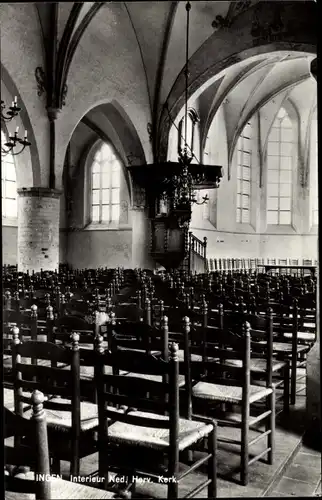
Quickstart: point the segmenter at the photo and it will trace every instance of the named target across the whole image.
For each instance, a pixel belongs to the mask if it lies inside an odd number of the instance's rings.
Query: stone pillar
[[[18,189],[18,270],[22,272],[31,271],[39,272],[40,269],[47,270],[58,270],[59,262],[59,239],[60,191],[53,189],[39,187]]]
[[[147,210],[142,208],[133,208],[132,211],[132,268],[142,268],[154,270],[155,264],[153,260],[149,255],[150,249],[150,224],[147,213]]]
[[[315,439],[317,433],[321,432],[321,402],[320,379],[320,335],[319,326],[320,328],[319,299],[320,292],[319,287],[320,280],[319,273],[319,247],[317,243],[317,256],[318,254],[317,263],[317,296],[316,300],[317,308],[316,318],[317,332],[317,341],[310,351],[307,356],[306,400],[308,429]],[[311,64],[311,74],[317,81],[317,59],[314,59]]]

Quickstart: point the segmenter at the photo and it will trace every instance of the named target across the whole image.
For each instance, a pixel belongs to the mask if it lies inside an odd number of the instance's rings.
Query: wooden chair
[[[179,388],[178,381],[179,369],[176,344],[170,344],[169,361],[139,351],[134,358],[132,351],[121,350],[111,353],[98,348],[100,370],[97,377],[99,420],[98,442],[99,446],[99,474],[108,480],[108,473],[120,472],[128,477],[128,486],[133,492],[134,485],[131,476],[147,477],[156,482],[160,474],[168,480],[168,498],[178,498],[178,487],[181,479],[204,463],[208,461],[208,479],[194,488],[186,497],[191,498],[208,485],[208,498],[216,497],[216,468],[215,453],[216,443],[215,434],[216,424],[211,419],[195,418],[188,420],[179,418]],[[205,457],[199,460],[183,473],[179,473],[179,455],[208,437],[208,451]],[[163,379],[163,384],[147,379],[103,374],[103,364],[111,361],[116,370],[127,370],[132,373],[159,376]],[[117,409],[106,409],[106,405],[126,405],[130,408],[123,414]],[[149,393],[149,400],[144,396]]]
[[[276,357],[280,359],[288,359],[290,363],[291,377],[290,403],[294,405],[296,401],[297,383],[297,369],[306,365],[305,357],[307,353],[311,348],[311,344],[300,343],[298,338],[299,330],[299,317],[298,300],[294,298],[292,306],[280,304],[279,309],[276,315],[274,325],[274,333],[273,352]]]
[[[274,390],[272,386],[262,387],[251,383],[250,354],[251,350],[250,327],[249,323],[244,323],[243,328],[243,334],[239,335],[228,330],[215,330],[216,342],[212,336],[211,343],[206,342],[206,361],[204,365],[204,370],[197,379],[196,376],[197,370],[194,362],[190,361],[192,407],[194,411],[209,415],[219,403],[222,410],[222,403],[226,403],[239,406],[241,410],[241,420],[222,418],[217,420],[218,425],[239,427],[241,431],[241,442],[227,438],[223,441],[241,445],[241,481],[243,485],[248,485],[249,466],[267,454],[269,464],[273,464],[275,423],[275,411]],[[263,438],[267,438],[267,447],[257,455],[250,458],[249,453],[249,448]],[[249,442],[249,430],[264,420],[266,430]],[[253,404],[259,402],[265,398],[266,407],[264,412],[251,416],[251,408]],[[229,360],[241,362],[241,366],[233,366],[229,365]],[[205,347],[201,346],[202,353]]]
[[[50,452],[54,459],[54,467],[59,474],[60,460],[65,460],[71,462],[71,475],[79,475],[80,458],[88,455],[94,452],[96,448],[94,434],[98,424],[97,406],[89,402],[80,402],[80,362],[79,335],[75,333],[72,336],[72,348],[65,348],[48,342],[32,341],[21,343],[18,339],[12,346],[12,353],[14,386],[15,412],[19,415],[23,416],[23,404],[26,399],[23,391],[28,391],[36,389],[42,390],[47,398],[44,405],[47,410],[47,418]],[[37,360],[46,360],[50,366],[45,366],[38,364],[33,365],[27,362],[32,357]],[[70,365],[70,370],[62,370],[66,365]]]
[[[23,418],[4,407],[4,437],[6,441],[4,452],[4,481],[7,500],[19,500],[27,495],[34,495],[35,500],[64,500],[82,498],[102,499],[115,498],[125,498],[125,496],[111,491],[104,491],[81,484],[63,480],[50,475],[50,461],[48,443],[46,415],[43,406],[45,399],[44,395],[36,389],[32,394],[30,402],[32,409],[30,419]],[[13,436],[17,436],[21,438],[19,446],[11,446],[8,442]]]
[[[283,409],[286,415],[289,411],[289,402],[290,364],[288,359],[278,359],[274,358],[273,342],[274,338],[273,313],[272,308],[268,308],[265,316],[261,316],[244,312],[236,312],[229,315],[224,314],[223,319],[223,324],[225,328],[241,332],[243,323],[247,321],[250,325],[251,347],[252,349],[250,362],[251,378],[255,381],[262,380],[269,387],[273,385],[275,389],[275,405],[281,398],[283,401]],[[235,361],[230,363],[236,366],[241,366],[241,361]],[[282,394],[277,396],[277,388],[282,388]]]

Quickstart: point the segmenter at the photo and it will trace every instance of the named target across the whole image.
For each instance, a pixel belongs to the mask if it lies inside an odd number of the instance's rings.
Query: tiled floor
[[[274,461],[274,465],[268,465],[264,459],[253,464],[250,468],[249,486],[245,487],[239,483],[239,474],[237,469],[239,464],[239,447],[235,445],[228,445],[224,443],[219,443],[217,456],[218,472],[218,498],[254,497],[313,496],[321,492],[321,461],[320,452],[301,444],[304,429],[305,407],[305,391],[297,397],[297,404],[290,412],[289,418],[285,419],[281,415],[276,424],[276,445]],[[151,484],[137,485],[136,496],[140,498],[166,498],[166,485],[149,483]],[[195,472],[185,478],[179,488],[180,498],[205,478],[205,470],[200,472]],[[81,475],[91,475],[98,469],[97,453],[81,461]],[[238,439],[239,430],[227,429],[219,429],[219,436],[228,436]],[[265,447],[265,440],[261,440],[252,449],[255,455]],[[68,476],[69,472],[69,465],[62,461],[62,473]],[[5,399],[9,405],[12,399],[12,391],[6,390]],[[208,493],[203,489],[196,498],[203,498]]]
[[[285,471],[282,477],[268,496],[274,497],[279,496],[313,496],[321,494],[321,452],[315,450],[311,447],[301,445],[300,449]]]

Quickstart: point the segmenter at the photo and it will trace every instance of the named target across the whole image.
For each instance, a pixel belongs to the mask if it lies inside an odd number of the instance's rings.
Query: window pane
[[[279,156],[279,143],[272,142],[268,142],[267,153],[268,156],[273,155]]]
[[[5,174],[6,180],[15,181],[16,181],[16,174],[14,165],[6,162],[5,167],[6,165],[5,172],[6,170]]]
[[[94,205],[98,205],[99,203],[99,195],[100,191],[98,190],[93,190],[92,193],[92,204]]]
[[[112,204],[118,204],[119,202],[119,188],[116,188],[112,189]]]
[[[6,217],[7,213],[6,215],[6,202],[5,198],[2,198],[2,216],[5,217]]]
[[[272,126],[269,136],[269,141],[272,142],[278,142],[279,140],[279,128],[273,127]]]
[[[278,184],[268,184],[267,188],[268,196],[278,196]]]
[[[291,223],[291,213],[288,211],[281,211],[280,214],[280,224],[290,225]]]
[[[250,180],[250,168],[246,167],[243,167],[243,179],[246,180]]]
[[[250,195],[250,182],[244,181],[243,182],[243,194],[247,194]]]
[[[108,144],[104,143],[101,148],[101,159],[102,161],[107,160],[108,162],[111,158],[112,151],[111,150],[110,146]]]
[[[243,195],[242,200],[242,204],[243,202],[242,208],[244,208],[245,210],[245,208],[249,209],[249,197],[247,195]]]
[[[17,217],[17,200],[6,199],[6,216],[9,217]]]
[[[118,160],[113,153],[111,162],[112,170],[112,171],[116,171],[119,172],[120,170],[120,164]]]
[[[268,211],[267,214],[267,224],[278,224],[278,212],[276,211]]]
[[[245,152],[244,152],[242,161],[243,165],[250,167],[250,163],[251,155]]]
[[[109,204],[110,202],[110,190],[108,189],[103,189],[102,192],[102,204]]]
[[[283,170],[285,171],[280,171],[280,182],[283,183],[291,183],[292,172],[289,170]]]
[[[284,210],[289,211],[291,210],[291,199],[289,198],[280,198],[280,210]]]
[[[119,220],[120,206],[118,205],[112,205],[112,215],[111,220],[114,222],[118,222]]]
[[[104,173],[102,175],[102,189],[106,189],[110,187],[110,171],[108,170],[109,171],[104,171]]]
[[[279,181],[279,172],[276,170],[269,170],[267,176],[268,183],[278,183]]]
[[[287,184],[280,184],[280,196],[285,197],[290,197],[291,195],[291,185]]]
[[[98,222],[99,220],[99,207],[98,205],[94,205],[93,207],[92,205],[92,221],[94,222]]]
[[[241,193],[242,191],[242,182],[241,180],[237,180],[237,193]]]
[[[243,143],[243,147],[244,151],[250,152],[251,150],[251,143],[250,139],[246,138],[244,138]]]
[[[252,127],[250,123],[247,123],[244,128],[242,135],[245,137],[251,138],[252,131]]]
[[[267,209],[270,210],[278,210],[278,198],[276,197],[268,198],[267,203]]]
[[[241,177],[241,167],[238,163],[237,168],[237,179],[240,179]]]
[[[16,183],[11,181],[7,181],[6,183],[5,190],[5,194],[6,198],[11,198],[15,199],[17,197],[16,184]]]
[[[239,209],[241,206],[241,195],[239,194],[237,194],[237,200],[236,205]]]
[[[94,160],[98,162],[102,161],[101,160],[101,147],[96,153],[94,157]]]
[[[271,170],[277,169],[275,170],[279,169],[280,160],[278,156],[268,156],[267,159],[267,163],[268,169],[273,169]]]
[[[318,225],[318,212],[319,211],[315,210],[313,212],[313,225]]]
[[[113,171],[112,174],[112,187],[120,187],[120,172],[118,171]]]
[[[250,214],[249,210],[243,210],[242,213],[242,223],[249,223],[250,221]]]
[[[292,168],[292,158],[290,157],[281,157],[280,160],[280,166],[281,170],[291,170]]]
[[[292,156],[293,147],[293,143],[283,143],[285,142],[281,143],[281,156]]]
[[[102,205],[102,221],[106,222],[110,222],[110,205]]]
[[[94,173],[93,175],[92,173],[92,188],[95,189],[99,189],[100,185],[100,174],[98,174]]]
[[[282,128],[287,129],[285,128],[292,129],[292,123],[290,119],[287,114],[286,112],[285,117],[281,122]]]
[[[236,222],[239,223],[241,222],[241,209],[239,208],[237,208],[236,213]]]
[[[293,131],[291,127],[291,129],[287,128],[282,128],[281,133],[281,138],[282,142],[293,142]]]
[[[240,142],[240,138],[238,141],[237,160],[237,164],[240,165],[242,160],[242,153],[240,149],[241,149]]]
[[[96,161],[95,160],[92,166],[92,173],[99,173],[100,171],[100,164]]]
[[[282,107],[281,107],[278,112],[277,114],[277,118],[280,119],[284,119],[282,118],[286,117],[286,112],[284,108]]]

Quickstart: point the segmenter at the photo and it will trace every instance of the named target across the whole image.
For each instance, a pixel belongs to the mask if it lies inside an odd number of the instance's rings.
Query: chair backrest
[[[207,328],[203,339],[199,346],[195,346],[190,350],[194,353],[198,353],[204,357],[202,370],[199,362],[190,357],[190,369],[192,378],[196,380],[196,376],[199,364],[199,379],[204,380],[222,385],[233,385],[243,388],[243,402],[248,402],[250,381],[250,349],[251,345],[250,334],[250,323],[244,322],[242,326],[242,331],[240,332],[227,329]],[[229,361],[235,361],[238,360],[239,364],[233,363],[229,364]]]
[[[23,416],[23,403],[29,401],[23,393],[25,391],[40,390],[51,397],[44,401],[44,405],[46,409],[71,412],[72,430],[72,439],[79,439],[80,429],[80,362],[79,335],[76,333],[72,333],[72,344],[71,348],[62,347],[48,342],[30,341],[22,343],[17,339],[12,346],[12,356],[14,387],[15,413]],[[28,362],[28,358],[33,358],[37,359],[37,364],[33,365]],[[61,365],[70,366],[70,370],[62,370]],[[43,360],[43,364],[39,365],[39,360]],[[60,396],[60,398],[53,398],[53,396]],[[54,363],[58,367],[53,367]]]
[[[125,322],[117,323],[112,316],[110,325],[109,326],[108,341],[110,350],[114,351],[120,348],[125,348],[138,351],[144,351],[148,354],[159,350],[164,359],[168,359],[168,318],[165,316],[161,318],[160,328],[153,327],[143,322]]]
[[[167,361],[144,352],[139,352],[134,356],[132,350],[119,349],[113,353],[105,350],[99,343],[97,349],[98,357],[97,362],[98,368],[95,381],[97,387],[99,424],[98,442],[102,453],[107,450],[106,442],[109,434],[109,422],[121,422],[141,427],[163,428],[170,430],[170,448],[175,449],[178,445],[179,396],[178,375],[178,345],[172,342],[169,346],[169,360]],[[124,371],[139,374],[151,375],[153,379],[119,375],[104,375],[104,368],[105,364],[112,365],[116,372]],[[137,410],[124,412],[120,409],[124,405]],[[160,381],[153,380],[154,376],[160,376]],[[133,434],[134,445],[137,436]]]
[[[5,446],[4,452],[5,474],[4,478],[5,486],[5,490],[20,493],[24,493],[35,494],[36,500],[50,500],[50,481],[48,480],[50,472],[50,466],[48,445],[46,415],[43,408],[44,396],[40,391],[34,390],[31,397],[32,414],[30,419],[24,418],[12,412],[4,406],[4,439],[8,438],[12,436],[23,438],[19,446]],[[34,480],[23,478],[23,474],[17,474],[17,470],[11,466],[23,466],[32,467],[34,472]]]

